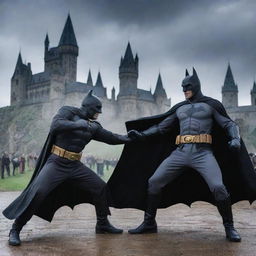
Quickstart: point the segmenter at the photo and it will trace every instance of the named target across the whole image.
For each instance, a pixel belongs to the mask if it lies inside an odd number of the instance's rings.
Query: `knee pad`
[[[229,193],[227,191],[225,186],[224,185],[220,185],[215,187],[214,186],[213,194],[216,201],[221,201],[225,200],[229,197]]]

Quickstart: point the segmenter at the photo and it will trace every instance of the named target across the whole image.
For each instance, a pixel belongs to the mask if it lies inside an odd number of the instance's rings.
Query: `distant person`
[[[22,154],[19,159],[19,172],[22,174],[24,174],[25,170],[25,165],[26,159],[25,161],[25,156],[26,155]]]
[[[1,178],[4,179],[4,175],[5,169],[6,169],[8,177],[9,175],[10,177],[10,159],[7,152],[4,152],[2,156],[1,167]]]
[[[20,167],[19,166],[19,160],[17,156],[13,153],[11,161],[12,162],[13,170],[13,176],[15,176],[15,172],[16,168]]]
[[[102,158],[98,158],[96,161],[97,167],[97,173],[99,176],[103,176],[104,174],[104,162]]]
[[[106,167],[107,172],[109,169],[110,161],[107,159],[104,160],[104,164]]]

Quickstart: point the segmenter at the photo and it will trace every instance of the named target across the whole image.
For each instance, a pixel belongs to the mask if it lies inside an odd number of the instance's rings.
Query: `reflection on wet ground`
[[[239,255],[248,256],[256,256],[256,204],[251,205],[247,202],[241,202],[233,206],[234,212],[235,225],[242,236],[242,243],[230,243],[225,240],[224,232],[221,220],[214,206],[201,202],[197,202],[190,208],[184,205],[177,205],[163,210],[159,210],[157,218],[159,233],[155,234],[137,235],[128,235],[127,230],[138,225],[142,220],[143,216],[143,212],[131,209],[124,209],[122,210],[112,209],[112,215],[110,219],[113,224],[124,229],[124,233],[120,235],[96,235],[94,231],[95,223],[95,215],[94,208],[90,205],[85,204],[77,206],[73,211],[67,207],[61,208],[56,214],[52,223],[49,223],[37,217],[33,217],[29,223],[25,226],[21,234],[21,238],[23,242],[20,247],[10,247],[7,242],[9,229],[11,225],[12,221],[5,219],[2,214],[0,217],[0,256],[89,256],[93,255],[98,256],[153,256],[157,255],[162,256],[170,256],[182,255],[193,256],[208,255],[235,256]],[[0,192],[0,210],[2,211],[18,194],[17,192]]]

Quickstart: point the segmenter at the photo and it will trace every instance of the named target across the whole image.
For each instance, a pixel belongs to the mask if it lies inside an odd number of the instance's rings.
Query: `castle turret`
[[[25,101],[27,96],[26,93],[26,87],[27,85],[30,81],[32,76],[31,65],[29,62],[28,65],[23,64],[21,53],[19,53],[14,73],[11,79],[11,105],[22,105]]]
[[[235,83],[231,68],[229,63],[228,66],[225,79],[224,81],[224,85],[222,87],[222,102],[225,107],[237,107],[238,105],[238,88],[236,84]]]
[[[45,48],[45,55],[48,51],[49,47],[49,39],[48,34],[47,32],[46,37],[44,42]]]
[[[72,82],[76,81],[77,73],[77,65],[78,47],[70,15],[68,15],[62,34],[58,45],[61,63],[62,68],[65,75],[65,80],[71,82]]]
[[[138,70],[138,65],[139,59],[137,55],[137,53],[134,59],[133,54],[131,48],[130,43],[128,43],[124,57],[125,58],[121,57],[121,61],[120,63],[119,70],[120,88],[118,97],[123,96],[135,95],[137,94],[137,90]]]
[[[44,70],[47,71],[49,64],[47,63],[49,58],[49,51],[48,53],[49,49],[49,40],[48,33],[47,33],[45,38],[44,45]]]
[[[161,74],[159,73],[156,85],[156,88],[154,93],[154,97],[157,99],[167,99],[167,95],[165,89],[163,87],[161,76]]]
[[[106,89],[103,85],[103,84],[100,72],[98,72],[98,74],[97,78],[96,83],[93,90],[96,95],[96,96],[100,97],[104,98],[102,97],[107,97],[106,90]]]
[[[170,105],[170,100],[168,100],[166,92],[163,86],[161,75],[160,73],[159,73],[157,81],[155,90],[153,95],[155,99],[156,104],[158,105],[158,110],[159,108],[160,112],[165,112],[166,110]]]
[[[256,82],[254,81],[252,90],[251,91],[251,105],[255,106],[256,104]]]
[[[89,70],[87,81],[87,85],[89,86],[93,86],[93,82],[91,74],[91,71]]]

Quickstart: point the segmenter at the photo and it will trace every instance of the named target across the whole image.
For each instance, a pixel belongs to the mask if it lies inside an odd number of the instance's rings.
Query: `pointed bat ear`
[[[90,96],[92,95],[93,90],[90,90],[87,95]]]
[[[189,73],[187,69],[186,68],[185,75],[185,76],[189,76]]]
[[[193,77],[194,75],[197,79],[198,77],[196,70],[195,70],[193,66]]]

